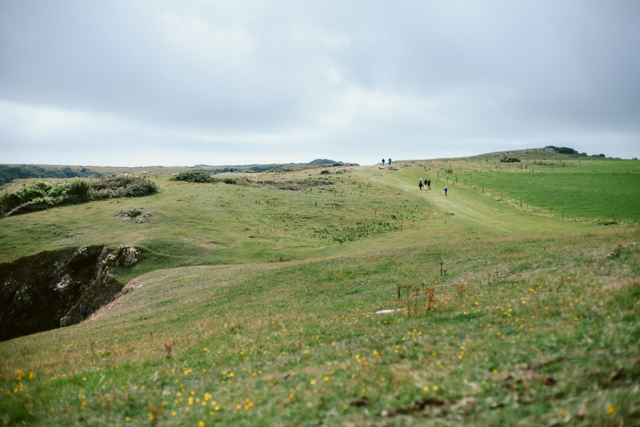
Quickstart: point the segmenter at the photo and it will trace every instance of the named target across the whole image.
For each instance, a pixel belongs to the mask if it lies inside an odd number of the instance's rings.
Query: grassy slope
[[[198,185],[179,182],[171,182],[165,177],[155,178],[162,188],[161,195],[143,198],[90,203],[85,205],[60,208],[28,215],[5,218],[0,239],[7,244],[0,248],[0,260],[10,260],[44,249],[51,249],[65,245],[84,245],[98,240],[110,245],[128,244],[140,246],[148,251],[155,268],[181,265],[262,262],[280,257],[306,257],[317,254],[313,250],[327,242],[313,232],[314,228],[321,231],[328,226],[348,226],[364,220],[382,219],[399,212],[408,213],[407,207],[399,201],[393,201],[365,214],[361,212],[361,207],[380,202],[376,194],[389,191],[379,186],[375,188],[355,187],[346,195],[332,195],[333,186],[319,187],[307,192],[278,191],[269,186]],[[134,221],[123,221],[114,215],[117,211],[137,206],[153,215],[151,222],[139,224]],[[347,184],[341,184],[343,191],[350,188]],[[268,174],[265,179],[278,175]]]
[[[154,223],[134,224],[112,218],[117,202],[102,202],[5,219],[1,239],[17,247],[1,254],[4,259],[63,244],[97,242],[136,244],[147,249],[147,262],[119,274],[125,279],[158,268],[194,264],[228,264],[153,271],[129,283],[133,290],[84,324],[1,343],[0,413],[5,421],[66,425],[146,424],[152,417],[162,425],[207,425],[219,422],[256,425],[420,423],[537,424],[565,420],[584,425],[637,422],[640,410],[636,402],[640,329],[638,316],[640,260],[638,227],[605,227],[535,215],[458,186],[445,198],[441,190],[446,183],[433,180],[434,191],[420,193],[414,184],[425,170],[415,166],[396,171],[362,168],[338,184],[336,193],[284,192],[268,188],[194,185],[161,181],[162,195],[133,201],[132,206],[143,206],[154,212]],[[404,230],[374,234],[341,244],[322,239],[308,230],[331,226],[351,226],[383,217]],[[373,314],[379,309],[413,308],[416,300],[397,297],[397,283],[419,286],[435,286],[436,309],[412,314]],[[70,238],[45,235],[50,229],[76,235]],[[281,256],[298,260],[276,264],[263,262]],[[447,278],[440,276],[439,260],[444,262]],[[621,243],[617,256],[607,257]]]
[[[431,168],[424,173],[431,172],[432,180],[437,177],[449,185],[449,189],[455,189],[453,183],[457,181],[458,186],[481,190],[484,185],[486,195],[493,194],[495,198],[517,206],[521,200],[527,209],[533,208],[541,213],[549,214],[550,208],[552,216],[561,217],[564,212],[565,218],[609,221],[614,217],[619,220],[636,223],[640,221],[640,161],[592,158],[577,158],[561,155],[543,157],[539,154],[529,154],[515,153],[515,157],[522,158],[522,163],[499,163],[499,157],[492,156],[489,162],[477,161],[467,162],[461,159],[426,162],[423,166]],[[445,174],[444,170],[453,170],[453,174]]]

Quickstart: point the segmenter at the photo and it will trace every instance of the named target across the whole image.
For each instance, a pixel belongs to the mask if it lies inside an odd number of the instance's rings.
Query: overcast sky
[[[640,157],[640,1],[371,1],[322,1],[56,0],[0,0],[0,163],[21,163],[128,166],[307,162],[320,157],[371,165],[383,158],[416,159],[473,155],[487,152],[554,145],[571,147],[583,152],[626,158]]]

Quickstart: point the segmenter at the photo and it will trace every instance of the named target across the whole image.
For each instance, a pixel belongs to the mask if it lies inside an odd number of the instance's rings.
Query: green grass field
[[[131,290],[81,324],[0,343],[0,419],[7,425],[322,425],[637,425],[640,421],[640,260],[638,214],[637,162],[565,158],[566,166],[534,166],[534,173],[480,158],[406,162],[396,170],[360,166],[330,177],[334,185],[287,192],[267,185],[189,184],[156,177],[162,193],[146,198],[95,202],[1,219],[0,261],[6,262],[47,249],[93,244],[132,245],[142,249],[141,262],[114,272]],[[588,195],[589,205],[609,208],[621,222],[603,227],[606,216],[577,203],[579,198],[547,198],[552,183],[557,194],[574,194],[564,183]],[[593,174],[610,174],[630,203],[601,191],[587,192]],[[152,214],[148,222],[125,221],[114,213],[128,207],[141,207]],[[257,175],[255,179],[286,181],[318,175],[319,171]],[[433,191],[418,191],[416,179],[431,176]]]
[[[640,222],[640,198],[637,190],[640,186],[640,161],[593,158],[575,158],[567,156],[556,156],[552,159],[545,159],[535,156],[515,154],[523,161],[519,163],[501,163],[494,158],[488,162],[466,162],[460,159],[448,162],[429,162],[434,174],[449,185],[449,189],[456,189],[454,183],[460,186],[481,191],[484,185],[485,193],[513,204],[523,203],[524,207],[542,213],[555,216],[581,220],[624,221],[635,223]],[[451,174],[443,173],[446,169],[453,170]]]

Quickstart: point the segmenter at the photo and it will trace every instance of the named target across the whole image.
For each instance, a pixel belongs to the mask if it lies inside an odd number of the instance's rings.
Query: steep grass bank
[[[640,339],[640,255],[637,228],[624,233],[560,238],[503,238],[383,250],[366,255],[320,261],[250,266],[195,267],[150,273],[131,282],[132,292],[103,309],[92,322],[0,344],[2,409],[4,419],[14,424],[23,421],[53,425],[91,425],[157,422],[162,425],[212,425],[216,423],[287,425],[323,423],[457,425],[461,422],[488,424],[545,424],[570,420],[579,425],[634,423],[640,418],[636,387],[640,372],[637,360]],[[433,286],[434,298],[428,311],[424,289]],[[397,298],[398,284],[411,286]],[[400,310],[383,315],[375,312],[384,310]],[[418,289],[419,297],[406,299]]]

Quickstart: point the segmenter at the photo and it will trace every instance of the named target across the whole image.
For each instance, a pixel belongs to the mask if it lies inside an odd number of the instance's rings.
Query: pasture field
[[[559,155],[542,158],[538,155],[534,156],[529,154],[516,153],[512,155],[522,160],[518,163],[501,163],[498,156],[492,156],[490,161],[466,161],[462,159],[455,159],[448,161],[433,161],[425,162],[423,172],[432,172],[432,181],[436,179],[448,185],[450,190],[457,187],[471,188],[481,192],[483,187],[486,194],[507,203],[518,205],[522,202],[523,208],[544,214],[560,218],[583,220],[599,220],[603,223],[614,221],[622,221],[636,223],[640,221],[640,198],[637,190],[640,186],[640,161],[567,156]],[[452,173],[444,173],[448,169]]]
[[[529,178],[518,166],[493,165],[483,157],[473,159],[403,162],[394,170],[358,166],[328,177],[332,185],[301,186],[298,191],[282,190],[271,184],[192,184],[155,177],[162,193],[144,198],[93,202],[1,219],[0,261],[5,262],[47,249],[94,244],[137,246],[143,252],[139,264],[114,272],[129,290],[81,324],[0,343],[0,420],[8,425],[284,425],[635,425],[640,423],[640,227],[632,220],[636,205],[601,200],[602,191],[589,196],[593,205],[609,205],[623,221],[603,227],[582,207],[560,206],[566,217],[544,214],[541,185],[509,185],[515,177]],[[251,175],[250,179],[283,183],[325,178],[315,171]],[[459,181],[477,170],[495,180],[483,192]],[[152,214],[149,221],[124,220],[118,213],[134,206]],[[576,187],[593,172],[556,172],[574,167],[567,164],[544,173],[574,176]],[[621,178],[621,191],[638,201],[640,189]],[[431,175],[433,191],[418,191],[417,178]],[[608,160],[588,166],[593,169],[614,167]],[[521,197],[527,206],[512,203]]]

